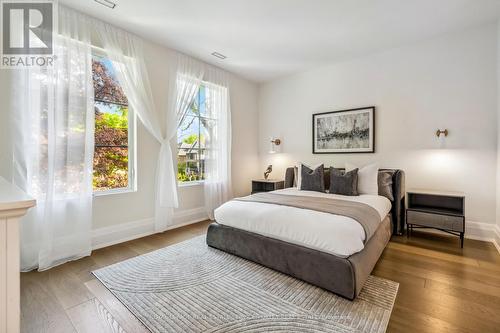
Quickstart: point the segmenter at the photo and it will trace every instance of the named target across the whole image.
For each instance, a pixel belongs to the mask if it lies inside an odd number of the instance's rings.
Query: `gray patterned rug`
[[[92,272],[151,332],[340,332],[385,332],[398,289],[398,283],[373,276],[369,278],[357,299],[350,301],[296,279],[243,259],[209,247],[205,244],[205,235],[121,262]]]

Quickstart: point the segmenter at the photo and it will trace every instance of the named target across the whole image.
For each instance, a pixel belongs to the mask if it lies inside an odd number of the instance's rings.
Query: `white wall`
[[[407,188],[421,188],[463,191],[466,195],[466,214],[469,221],[495,224],[497,143],[497,74],[496,65],[497,26],[492,24],[476,29],[440,37],[427,41],[308,71],[287,77],[262,85],[259,92],[259,116],[260,164],[261,170],[268,162],[276,165],[274,177],[282,176],[284,168],[298,161],[319,162],[340,167],[347,161],[363,164],[378,161],[381,167],[401,168],[406,171]],[[376,106],[376,154],[348,154],[312,155],[312,114],[317,113],[372,105]],[[272,135],[282,139],[282,154],[268,155],[269,144],[267,139]],[[451,132],[446,141],[446,149],[440,149],[434,133],[439,128],[446,128]]]

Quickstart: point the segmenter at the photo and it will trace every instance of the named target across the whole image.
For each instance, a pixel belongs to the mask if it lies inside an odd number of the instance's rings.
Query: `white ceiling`
[[[91,0],[60,0],[60,2],[116,25],[151,40],[221,67],[249,79],[260,82],[315,66],[342,60],[431,37],[438,34],[465,29],[496,20],[500,13],[500,0],[209,0],[114,0],[117,5],[115,9],[109,9]],[[224,61],[210,55],[214,50],[228,56]]]

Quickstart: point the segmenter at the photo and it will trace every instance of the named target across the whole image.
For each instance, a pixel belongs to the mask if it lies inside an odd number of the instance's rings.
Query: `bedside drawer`
[[[278,190],[284,188],[284,181],[272,180],[253,180],[252,183],[252,191],[251,193],[253,194],[261,192],[266,192]]]
[[[407,224],[414,224],[422,226],[432,227],[442,229],[459,232],[464,232],[464,227],[463,218],[458,216],[453,216],[436,214],[407,210]]]

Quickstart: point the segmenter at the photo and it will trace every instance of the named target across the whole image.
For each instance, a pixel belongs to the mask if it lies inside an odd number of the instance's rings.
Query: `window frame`
[[[130,193],[137,192],[137,158],[136,154],[137,150],[137,115],[129,103],[128,108],[128,127],[127,131],[128,137],[128,186],[126,187],[103,190],[93,190],[93,196],[104,196],[108,195]],[[109,59],[104,49],[92,45],[91,52],[93,58],[95,56]],[[93,130],[95,136],[95,118]],[[106,103],[118,105],[116,103],[108,102],[104,102]],[[94,143],[94,151],[95,149],[95,141]]]
[[[178,147],[178,143],[176,141],[176,150],[177,150],[175,167],[176,171],[176,181],[178,187],[187,187],[192,186],[203,185],[206,179],[187,181],[182,182],[177,179],[178,169],[178,151],[179,151]],[[198,115],[199,116],[192,116],[196,118],[199,122],[198,127],[198,138],[201,138],[201,118],[217,121],[217,120],[209,117]],[[214,84],[206,81],[201,81],[200,87],[202,86],[206,89]],[[202,154],[201,142],[199,142],[198,147],[198,155],[201,156]],[[198,158],[199,162],[201,166],[201,160],[202,159]],[[199,94],[197,91],[197,95],[199,99]],[[177,135],[179,129],[177,127]],[[205,147],[205,151],[209,148]]]

